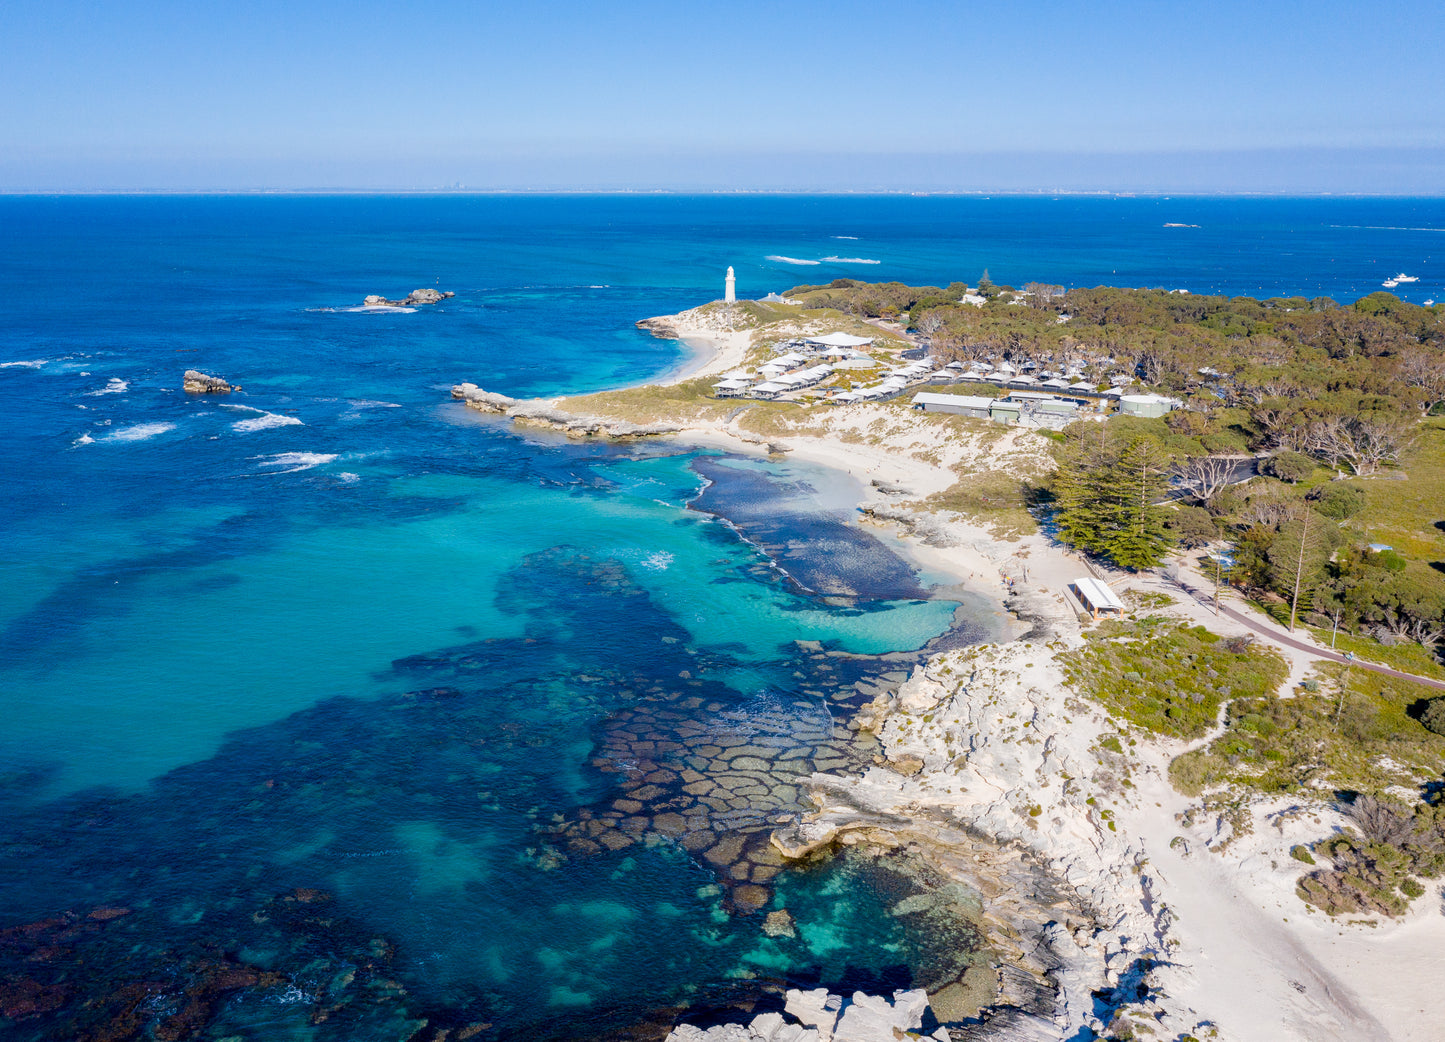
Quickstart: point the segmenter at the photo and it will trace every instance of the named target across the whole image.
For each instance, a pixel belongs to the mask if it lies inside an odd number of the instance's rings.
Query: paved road
[[[1272,641],[1307,653],[1315,657],[1343,664],[1349,664],[1363,669],[1397,678],[1407,680],[1440,690],[1445,690],[1445,682],[1399,671],[1385,666],[1357,659],[1346,659],[1343,655],[1300,640],[1265,625],[1257,619],[1241,613],[1221,603],[1219,611]],[[1202,604],[1213,607],[1212,597],[1180,581],[1178,585]]]

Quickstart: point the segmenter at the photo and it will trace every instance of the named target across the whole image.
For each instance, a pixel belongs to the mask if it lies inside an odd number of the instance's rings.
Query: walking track
[[[1309,654],[1317,658],[1353,666],[1395,678],[1407,680],[1440,690],[1445,690],[1445,681],[1428,678],[1400,671],[1356,658],[1347,658],[1341,654],[1297,639],[1264,624],[1257,619],[1220,604],[1217,611],[1231,618],[1271,641]],[[1207,593],[1195,589],[1180,580],[1177,584],[1194,599],[1207,606],[1212,606],[1212,599]]]

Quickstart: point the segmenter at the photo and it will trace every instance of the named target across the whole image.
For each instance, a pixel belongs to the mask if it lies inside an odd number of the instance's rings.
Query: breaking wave
[[[881,260],[857,257],[849,257],[829,256],[822,259],[826,263],[877,265],[881,264]]]
[[[128,382],[122,379],[116,378],[110,378],[106,387],[86,393],[90,396],[96,396],[108,394],[121,393],[128,389]]]
[[[240,433],[248,433],[277,427],[293,425],[304,425],[302,421],[297,417],[265,412],[260,415],[236,422],[231,425],[232,429]]]
[[[765,259],[769,261],[804,266],[815,266],[821,263],[820,261],[794,258],[778,255],[769,255]]]
[[[169,422],[152,422],[119,429],[106,436],[105,441],[114,441],[129,442],[146,440],[175,429],[176,424]]]
[[[335,460],[338,454],[332,454],[297,452],[291,452],[251,458],[263,461],[257,465],[264,468],[285,468],[270,471],[277,474],[293,473],[310,469]]]

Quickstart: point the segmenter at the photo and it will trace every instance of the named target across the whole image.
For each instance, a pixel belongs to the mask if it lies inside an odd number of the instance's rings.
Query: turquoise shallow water
[[[718,271],[733,263],[748,294],[851,274],[943,283],[990,268],[996,281],[1127,282],[1341,297],[1370,291],[1381,267],[1421,274],[1414,296],[1433,295],[1442,204],[1430,201],[679,199],[0,199],[0,420],[8,450],[0,493],[0,1000],[15,1038],[68,1038],[159,1031],[181,1037],[386,1039],[483,1023],[475,1037],[587,1037],[688,1004],[727,1005],[789,983],[895,986],[952,980],[978,942],[952,914],[919,921],[891,913],[919,885],[905,865],[859,858],[788,874],[767,858],[770,818],[798,809],[799,779],[815,765],[844,770],[870,755],[839,728],[859,679],[887,678],[945,633],[977,639],[994,624],[965,592],[942,598],[892,551],[834,513],[847,498],[820,472],[653,445],[623,448],[517,434],[451,403],[447,388],[465,378],[517,396],[585,390],[645,379],[678,364],[681,346],[639,333],[631,323],[715,296]],[[395,295],[432,283],[458,294],[437,308],[390,316],[344,311],[370,291]],[[194,365],[244,385],[227,400],[184,397],[179,373]],[[794,936],[764,934],[763,914],[787,909]],[[1162,220],[1202,224],[1188,240]]]

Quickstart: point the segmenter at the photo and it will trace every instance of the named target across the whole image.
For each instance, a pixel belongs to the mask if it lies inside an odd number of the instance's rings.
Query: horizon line
[[[370,187],[319,186],[309,187],[171,187],[133,188],[111,187],[76,188],[0,186],[0,197],[111,196],[360,196],[715,196],[1008,197],[1176,198],[1445,199],[1445,188],[1428,192],[1411,191],[1223,190],[1002,188],[998,189],[783,188],[619,187],[472,188],[384,186]]]

